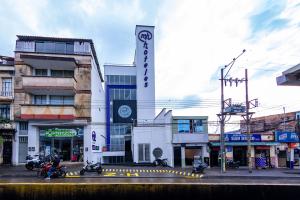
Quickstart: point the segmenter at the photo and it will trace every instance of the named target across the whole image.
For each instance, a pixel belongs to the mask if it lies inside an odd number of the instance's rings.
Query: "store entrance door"
[[[240,166],[247,166],[247,146],[240,146],[238,147],[233,147],[233,157],[234,161],[238,161],[240,162]]]
[[[3,148],[3,164],[11,164],[12,156],[12,140],[10,139],[5,139],[4,137]]]
[[[71,152],[71,141],[69,140],[65,140],[61,141],[62,143],[62,159],[65,161],[69,161],[72,159],[70,158]]]
[[[176,166],[181,167],[181,147],[174,147],[174,164],[175,168]]]

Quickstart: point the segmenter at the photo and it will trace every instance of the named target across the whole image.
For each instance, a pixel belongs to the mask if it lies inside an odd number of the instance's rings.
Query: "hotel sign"
[[[148,44],[147,40],[148,41],[152,40],[152,34],[151,32],[146,30],[143,30],[138,33],[138,38],[142,43],[143,41],[143,53],[144,57],[143,58],[144,76],[144,86],[145,88],[148,87],[149,83],[148,81],[149,77],[148,68],[151,67],[149,64],[148,60],[150,55],[149,56]]]

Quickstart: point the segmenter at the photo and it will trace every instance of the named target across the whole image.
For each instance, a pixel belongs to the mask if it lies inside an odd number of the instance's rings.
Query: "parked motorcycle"
[[[102,167],[100,162],[95,163],[91,162],[90,163],[87,159],[86,164],[80,171],[80,175],[84,175],[86,171],[87,172],[97,172],[99,174],[103,173],[102,172]]]
[[[192,173],[204,173],[204,169],[206,169],[208,167],[206,163],[204,163],[200,160],[194,160],[193,165]]]
[[[168,167],[168,164],[167,159],[163,159],[157,158],[158,159],[154,160],[153,165],[155,166],[159,166]]]
[[[51,178],[65,177],[67,172],[66,171],[66,167],[63,165],[59,165],[55,170],[50,177]],[[52,163],[48,162],[49,163],[44,163],[41,165],[41,169],[39,173],[38,172],[38,176],[41,176],[45,178],[49,175],[48,174],[49,171],[52,167]]]
[[[33,170],[35,168],[40,168],[40,165],[44,162],[40,157],[39,155],[34,155],[34,157],[30,155],[27,155],[26,158],[26,163],[25,165],[26,169],[31,170]]]
[[[228,168],[232,168],[236,169],[239,168],[240,162],[238,161],[228,160],[226,164]]]

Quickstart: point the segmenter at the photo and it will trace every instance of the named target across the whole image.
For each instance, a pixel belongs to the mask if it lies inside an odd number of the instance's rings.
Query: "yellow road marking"
[[[116,176],[116,173],[114,172],[110,172],[103,175],[104,176]]]

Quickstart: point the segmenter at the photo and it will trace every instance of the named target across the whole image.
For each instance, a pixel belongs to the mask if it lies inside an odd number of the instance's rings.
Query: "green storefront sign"
[[[53,129],[49,129],[45,131],[45,136],[48,137],[73,137],[77,135],[77,134],[76,130],[72,129],[61,129],[55,128]]]

